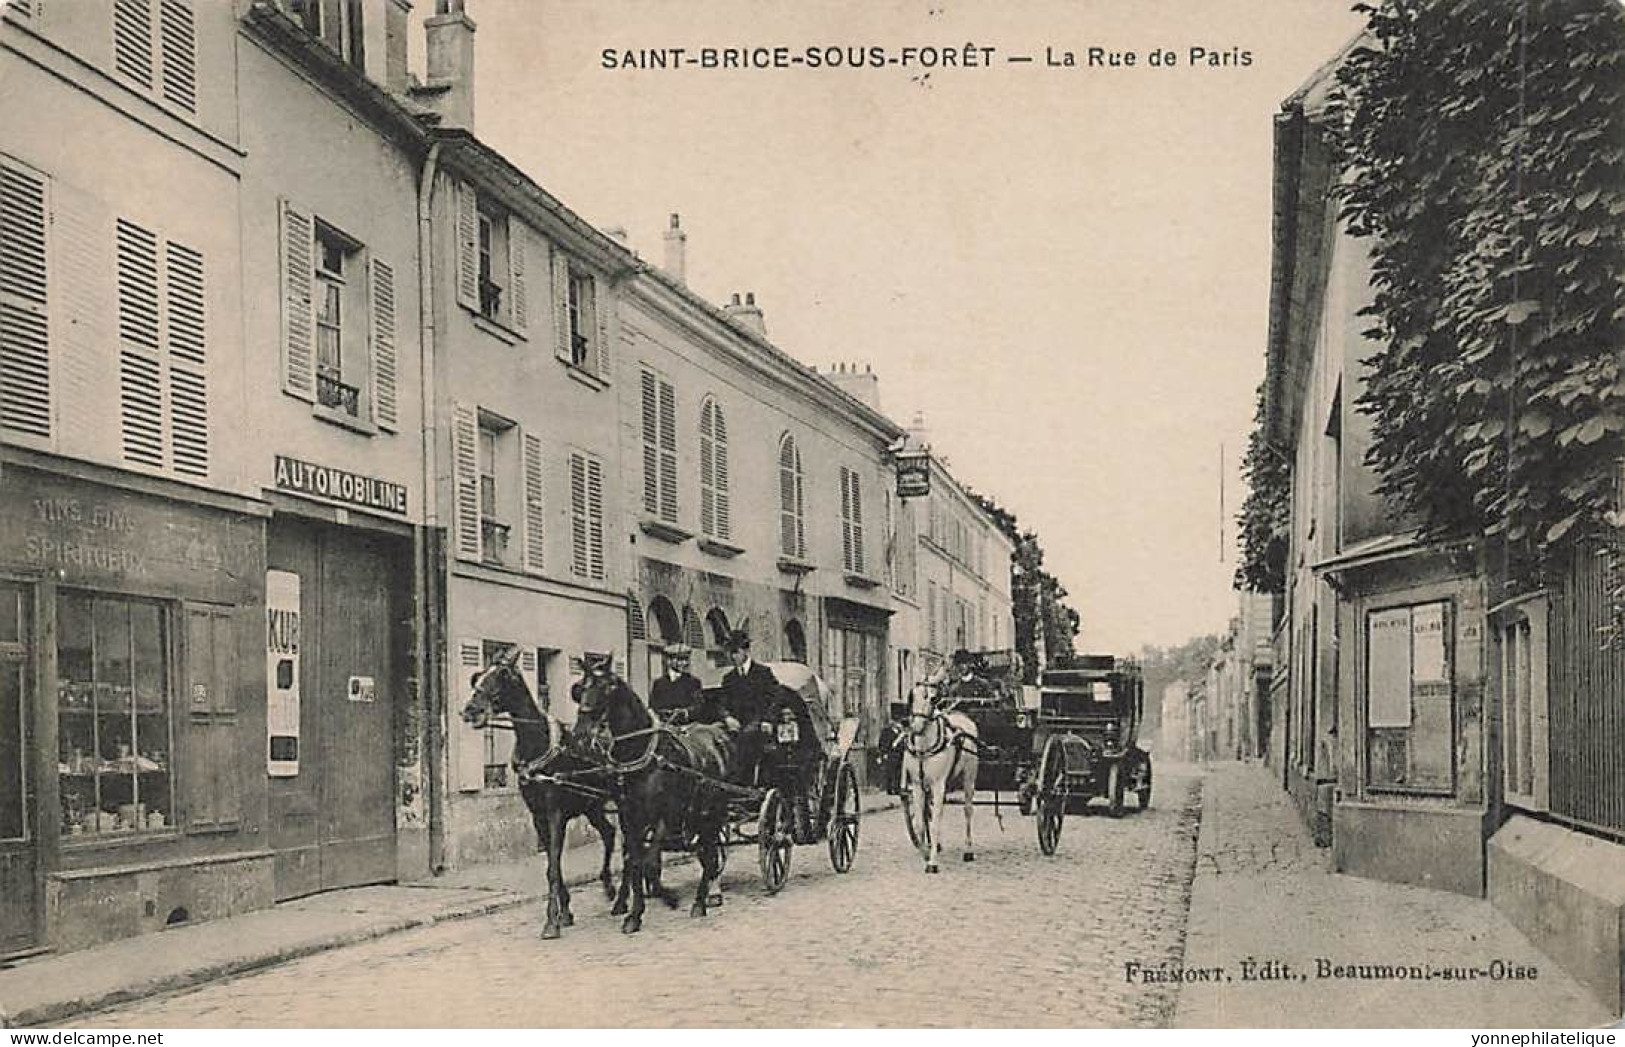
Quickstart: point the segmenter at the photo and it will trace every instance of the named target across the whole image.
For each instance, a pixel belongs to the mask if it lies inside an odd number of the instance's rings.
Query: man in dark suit
[[[662,650],[666,671],[652,683],[650,694],[650,708],[664,721],[678,723],[715,722],[715,718],[706,715],[700,682],[689,671],[692,650],[682,643],[672,643]]]
[[[725,646],[733,666],[721,681],[722,700],[729,730],[738,732],[739,770],[738,781],[754,785],[766,738],[764,731],[774,729],[779,685],[771,671],[752,659],[750,637],[741,630],[735,630],[728,636]]]

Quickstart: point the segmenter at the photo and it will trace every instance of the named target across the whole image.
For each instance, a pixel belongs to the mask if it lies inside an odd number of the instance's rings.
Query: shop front
[[[0,740],[0,954],[44,947],[66,950],[181,923],[224,916],[271,904],[271,861],[262,841],[264,693],[257,652],[262,636],[264,519],[258,503],[117,471],[21,454],[5,461],[0,478],[0,715],[6,727]]]
[[[890,674],[887,670],[889,609],[838,597],[825,597],[822,601],[823,614],[822,675],[831,687],[837,707],[830,710],[833,719],[856,718],[861,725],[857,746],[872,749],[889,715],[887,689]],[[857,765],[867,771],[868,760],[859,760]]]

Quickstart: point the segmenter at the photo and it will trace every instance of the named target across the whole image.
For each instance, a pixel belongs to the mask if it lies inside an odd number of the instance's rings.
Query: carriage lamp
[[[799,742],[799,728],[792,710],[787,708],[780,711],[780,719],[776,733],[777,741],[783,744],[791,744]]]
[[[1015,720],[1016,728],[1026,728],[1029,724],[1028,718],[1026,714],[1018,714]]]

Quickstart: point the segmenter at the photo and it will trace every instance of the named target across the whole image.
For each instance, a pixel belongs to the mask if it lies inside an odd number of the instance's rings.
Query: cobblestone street
[[[193,991],[100,1013],[85,1024],[122,1027],[795,1026],[1163,1026],[1174,1014],[1173,987],[1125,985],[1123,964],[1179,963],[1194,859],[1200,786],[1196,778],[1167,776],[1150,811],[1113,821],[1100,810],[1067,818],[1057,856],[1039,855],[1033,821],[1006,807],[1002,833],[990,808],[977,808],[977,862],[961,863],[962,816],[950,809],[942,875],[927,878],[895,810],[865,820],[856,867],[847,877],[832,873],[824,847],[796,848],[790,881],[777,897],[761,896],[754,849],[734,850],[724,880],[727,903],[702,922],[687,917],[694,869],[676,868],[666,879],[684,895],[681,911],[651,908],[640,936],[624,937],[602,898],[581,887],[574,895],[579,922],[557,942],[540,941],[538,906],[441,925],[323,954]]]

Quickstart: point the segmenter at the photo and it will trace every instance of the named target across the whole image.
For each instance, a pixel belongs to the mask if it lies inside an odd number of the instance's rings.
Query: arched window
[[[786,432],[780,440],[779,451],[781,551],[784,556],[796,559],[806,559],[802,461],[794,436]]]
[[[701,527],[704,534],[722,541],[729,541],[731,530],[730,523],[727,431],[722,409],[715,400],[708,398],[703,405],[700,432],[701,482]]]
[[[682,611],[682,642],[697,650],[706,647],[704,629],[700,617],[691,605],[685,605]]]
[[[680,642],[683,638],[680,621],[672,604],[664,596],[657,596],[650,604],[647,618],[654,623],[659,641],[663,644]]]
[[[807,664],[808,660],[807,645],[805,632],[800,622],[794,619],[789,619],[785,625],[785,641],[786,655],[790,661]]]
[[[718,608],[714,608],[706,615],[706,621],[712,637],[712,646],[719,648],[725,648],[731,629],[725,612]]]

